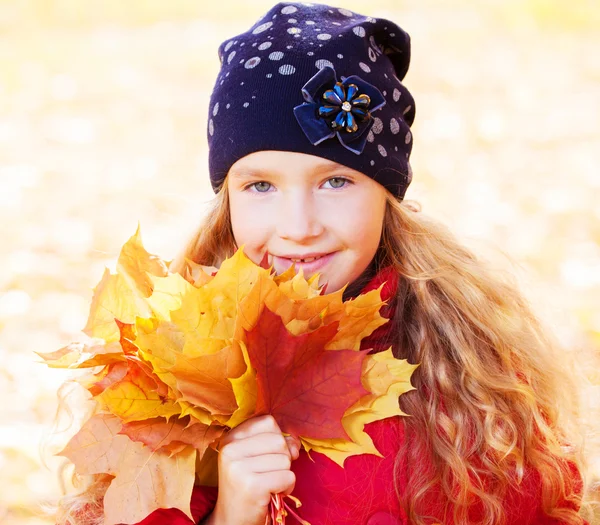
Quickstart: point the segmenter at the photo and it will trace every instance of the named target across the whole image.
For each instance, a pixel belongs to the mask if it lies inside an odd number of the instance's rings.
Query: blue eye
[[[254,188],[256,192],[258,192],[263,193],[268,192],[271,187],[271,184],[267,182],[264,181],[260,181],[255,183],[250,184],[247,188],[250,189],[250,188]]]
[[[346,184],[351,182],[350,180],[343,177],[332,177],[325,182],[329,183],[332,188],[337,189],[344,187]]]

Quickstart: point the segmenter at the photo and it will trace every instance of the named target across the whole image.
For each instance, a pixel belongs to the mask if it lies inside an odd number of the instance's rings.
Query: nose
[[[291,192],[282,199],[281,198],[277,224],[277,232],[280,238],[296,242],[297,243],[302,243],[320,236],[323,232],[324,228],[319,216],[319,211],[310,192],[298,191],[296,192]]]

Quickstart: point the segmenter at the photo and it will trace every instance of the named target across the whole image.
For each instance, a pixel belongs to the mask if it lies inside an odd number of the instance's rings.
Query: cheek
[[[367,196],[363,194],[354,199],[347,201],[343,205],[332,211],[330,223],[332,228],[337,232],[337,236],[342,239],[347,248],[356,251],[360,259],[367,258],[373,255],[379,244],[383,219],[383,212],[386,203],[381,203],[378,195]]]
[[[245,245],[247,255],[253,258],[254,253],[260,251],[261,247],[266,241],[269,229],[265,219],[265,214],[259,213],[255,203],[244,196],[229,194],[231,223],[234,238],[237,246]]]

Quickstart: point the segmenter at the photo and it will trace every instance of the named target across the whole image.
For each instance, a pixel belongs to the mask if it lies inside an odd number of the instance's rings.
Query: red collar
[[[387,266],[379,271],[362,289],[360,293],[365,293],[378,288],[383,284],[381,292],[381,299],[387,303],[381,308],[380,312],[383,317],[387,319],[393,319],[396,309],[396,296],[399,280],[397,272],[392,266]],[[391,346],[396,342],[393,337],[393,321],[389,321],[375,330],[371,335],[361,341],[361,350],[366,349],[372,349],[374,353],[385,350]]]

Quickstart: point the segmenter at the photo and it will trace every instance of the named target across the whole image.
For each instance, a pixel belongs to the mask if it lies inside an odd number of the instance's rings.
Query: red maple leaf
[[[336,335],[338,323],[334,322],[309,333],[295,336],[287,330],[280,317],[265,307],[255,327],[247,333],[248,354],[252,365],[256,372],[257,387],[257,398],[256,415],[270,414],[274,416],[282,431],[290,434],[318,439],[350,439],[343,427],[341,421],[345,411],[367,393],[361,382],[362,365],[367,353],[363,351],[345,350],[326,350],[325,345]]]

